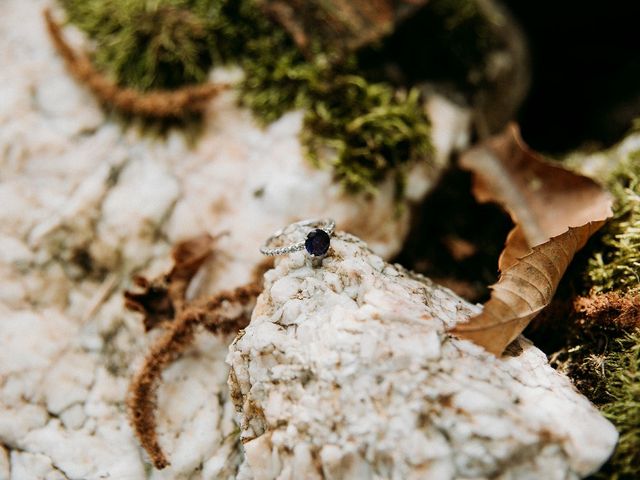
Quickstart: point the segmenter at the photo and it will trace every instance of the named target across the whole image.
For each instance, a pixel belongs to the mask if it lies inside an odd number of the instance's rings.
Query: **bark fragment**
[[[162,323],[173,319],[176,311],[182,311],[184,306],[184,299],[186,290],[191,279],[202,265],[212,254],[213,237],[207,234],[180,243],[173,249],[172,256],[175,264],[169,273],[152,280],[137,275],[133,280],[137,287],[142,288],[142,292],[134,292],[128,291],[124,292],[126,308],[142,313],[144,317],[144,325],[147,332]]]
[[[590,326],[597,325],[610,329],[620,330],[624,332],[628,332],[636,329],[640,329],[640,294],[632,294],[622,295],[617,292],[607,292],[609,293],[597,294],[589,296],[580,296],[575,299],[573,303],[573,308],[578,314],[578,324]]]

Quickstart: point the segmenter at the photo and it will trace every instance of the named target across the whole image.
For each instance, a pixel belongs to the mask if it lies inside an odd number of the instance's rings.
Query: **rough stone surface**
[[[230,338],[200,337],[195,348],[168,369],[159,392],[159,438],[173,465],[162,473],[150,468],[127,423],[124,406],[127,385],[155,336],[144,334],[139,316],[123,310],[122,291],[129,287],[132,273],[155,275],[167,269],[170,247],[176,242],[196,234],[230,232],[219,240],[217,254],[199,276],[195,291],[210,292],[244,283],[259,260],[258,246],[274,230],[296,219],[332,215],[340,226],[365,237],[385,258],[398,251],[408,227],[408,208],[397,217],[391,181],[375,196],[348,197],[332,181],[330,171],[315,170],[303,159],[298,136],[303,113],[294,111],[265,129],[259,128],[248,111],[237,108],[233,91],[213,100],[197,137],[174,128],[162,137],[104,112],[89,92],[69,76],[46,34],[41,14],[48,1],[4,0],[0,20],[0,331],[0,479],[67,478],[88,480],[102,478],[136,479],[227,478],[235,474],[241,455],[226,384],[228,368],[224,361]],[[444,164],[452,148],[465,143],[469,114],[434,96],[427,104],[433,120],[437,164]],[[407,186],[411,200],[419,200],[431,185],[434,173],[418,165]],[[77,46],[84,41],[77,31],[66,32]]]
[[[227,360],[232,366],[229,378],[232,398],[239,414],[246,456],[238,478],[294,480],[302,478],[359,479],[387,478],[400,479],[567,479],[583,477],[597,469],[610,455],[618,437],[614,427],[560,374],[549,366],[545,355],[521,336],[500,360],[474,344],[448,336],[445,329],[477,312],[479,307],[468,304],[448,290],[381,260],[354,236],[338,233],[321,268],[314,268],[302,251],[286,256],[267,275],[265,289],[256,306],[249,327],[233,342]]]

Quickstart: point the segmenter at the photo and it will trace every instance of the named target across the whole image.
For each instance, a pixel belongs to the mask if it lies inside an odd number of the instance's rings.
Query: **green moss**
[[[385,84],[369,83],[361,76],[340,76],[336,82],[319,92],[305,114],[305,142],[311,159],[317,163],[323,163],[322,151],[332,152],[328,157],[333,165],[336,176],[352,189],[370,189],[390,172],[395,172],[398,190],[402,191],[404,166],[408,163],[427,157],[431,150],[428,140],[429,128],[422,112],[418,91],[413,90],[408,93],[396,92]]]
[[[614,216],[604,228],[600,238],[601,245],[590,259],[587,272],[592,287],[595,292],[617,291],[621,293],[640,289],[640,151],[636,151],[623,159],[610,177],[608,183],[609,187],[615,198]]]
[[[236,14],[236,20],[228,25],[253,26],[253,32],[249,35],[245,32],[233,35],[242,46],[228,45],[224,50],[235,53],[235,59],[245,71],[245,79],[240,86],[241,102],[252,110],[263,123],[272,122],[291,109],[304,108],[305,114],[302,140],[309,158],[318,166],[329,164],[340,182],[351,191],[374,190],[375,184],[392,172],[399,178],[405,166],[427,157],[431,150],[429,139],[429,124],[421,105],[417,90],[407,94],[384,82],[374,81],[365,77],[354,55],[337,63],[330,52],[320,51],[319,47],[311,48],[316,53],[310,58],[305,58],[292,42],[288,34],[265,19],[250,2],[244,1]],[[398,193],[402,191],[403,182],[398,178]]]
[[[203,13],[202,3],[195,0],[163,0],[155,1],[127,0],[111,1],[89,0],[62,0],[70,21],[86,32],[95,40],[98,47],[94,53],[94,61],[97,67],[112,74],[118,83],[144,90],[155,88],[170,88],[203,81],[206,77],[213,60],[209,47],[209,20]]]
[[[637,326],[637,310],[615,312],[615,308],[611,311],[602,310],[591,318],[587,316],[572,327],[565,353],[566,357],[561,363],[578,388],[601,409],[617,428],[620,438],[613,456],[593,478],[619,480],[640,478],[640,331]],[[640,151],[622,155],[615,148],[602,165],[602,175],[608,188],[614,196],[614,216],[591,243],[591,252],[585,272],[585,287],[592,295],[610,292],[610,298],[635,299],[640,295]]]
[[[640,332],[636,331],[618,340],[613,350],[604,361],[606,366],[605,377],[606,392],[610,400],[600,407],[603,412],[615,425],[620,435],[619,441],[613,456],[597,477],[614,480],[633,479],[640,478]]]
[[[311,59],[303,56],[283,29],[266,18],[250,0],[235,1],[195,0],[114,0],[110,2],[99,0],[62,0],[70,20],[96,40],[95,61],[99,67],[111,73],[120,84],[142,89],[168,88],[203,80],[213,64],[237,64],[245,71],[245,77],[239,86],[241,104],[250,108],[264,124],[272,122],[291,109],[304,108],[306,112],[302,137],[306,151],[315,164],[332,166],[336,177],[348,190],[375,190],[375,184],[389,174],[400,175],[407,165],[427,157],[430,151],[429,125],[416,90],[406,94],[387,83],[369,79],[362,71],[355,56],[337,62],[330,52],[321,52],[317,46]],[[404,185],[397,177],[397,185]]]
[[[568,319],[566,345],[551,356],[550,363],[556,368],[569,376],[578,390],[597,406],[614,425],[619,433],[619,441],[610,459],[591,479],[623,480],[640,478],[640,333],[636,304],[629,296],[621,297],[614,293],[608,295],[609,300],[602,301],[606,295],[591,297],[591,308],[566,311],[564,317]],[[547,338],[551,336],[559,324],[556,320],[551,329],[538,334]],[[612,308],[605,308],[606,303]]]

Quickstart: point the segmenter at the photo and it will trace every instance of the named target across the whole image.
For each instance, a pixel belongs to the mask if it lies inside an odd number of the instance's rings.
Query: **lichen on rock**
[[[474,344],[447,336],[446,329],[479,311],[448,290],[377,257],[358,238],[339,232],[321,268],[313,268],[302,252],[284,257],[265,276],[265,289],[254,310],[250,325],[233,342],[227,360],[231,366],[229,384],[241,425],[245,456],[238,478],[489,478],[579,478],[593,472],[608,458],[618,437],[614,428],[572,386],[568,379],[548,366],[545,355],[521,336],[502,358],[496,358]]]

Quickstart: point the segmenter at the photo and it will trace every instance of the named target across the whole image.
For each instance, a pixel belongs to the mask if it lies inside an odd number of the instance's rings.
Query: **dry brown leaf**
[[[451,330],[455,335],[471,340],[497,355],[501,355],[507,345],[517,337],[534,317],[551,301],[560,280],[575,253],[584,246],[589,238],[611,215],[612,197],[592,180],[547,162],[523,143],[516,125],[510,125],[505,131],[466,153],[461,159],[461,165],[474,174],[473,194],[480,202],[497,202],[508,211],[516,225],[507,238],[503,252],[499,260],[500,278],[492,288],[492,294],[482,313]]]

